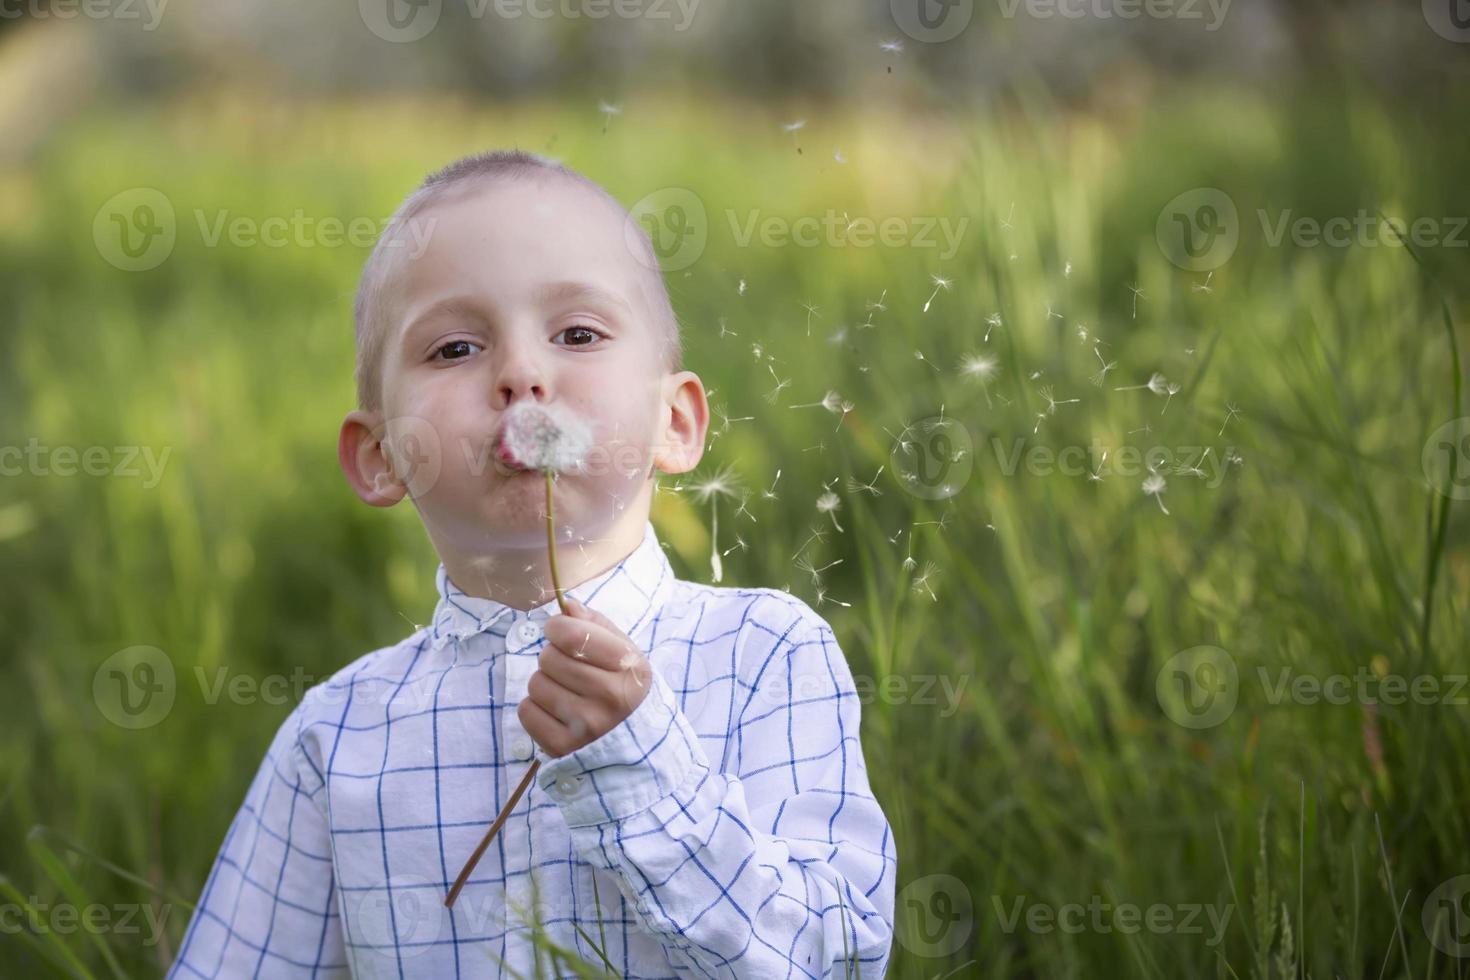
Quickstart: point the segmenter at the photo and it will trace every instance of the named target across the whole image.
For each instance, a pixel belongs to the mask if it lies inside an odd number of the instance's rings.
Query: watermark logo
[[[1178,652],[1165,663],[1156,678],[1156,694],[1161,707],[1169,718],[1182,727],[1193,729],[1206,729],[1219,725],[1233,713],[1239,697],[1239,677],[1236,663],[1229,653],[1219,647],[1204,645]]]
[[[687,268],[701,257],[708,241],[709,227],[705,206],[699,196],[687,188],[669,187],[652,192],[636,202],[630,210],[626,234],[628,247],[641,262],[648,266],[649,260],[642,238],[652,247],[655,271],[673,272]]]
[[[438,481],[443,467],[443,451],[437,428],[428,420],[413,416],[398,416],[386,420],[377,434],[389,459],[393,479],[405,486],[410,497],[418,498],[428,493]],[[388,480],[388,474],[381,472],[379,480]]]
[[[938,43],[950,40],[959,35],[968,25],[974,13],[974,0],[890,0],[890,10],[896,26],[907,35],[917,41],[929,43]]]
[[[97,212],[93,225],[94,244],[103,258],[113,266],[124,271],[144,271],[155,268],[169,257],[176,242],[177,228],[174,210],[168,198],[156,189],[139,187],[122,191],[106,201]]]
[[[1462,874],[1443,882],[1428,895],[1423,906],[1421,921],[1427,935],[1436,949],[1450,957],[1459,958],[1470,957],[1470,874]]]
[[[946,874],[933,874],[912,881],[901,890],[896,899],[897,939],[906,950],[919,956],[933,958],[949,956],[961,947],[969,937],[974,927],[973,899],[969,890],[959,878]]]
[[[1470,416],[1463,416],[1447,422],[1437,428],[1424,443],[1421,459],[1424,472],[1432,488],[1443,496],[1458,500],[1470,499]]]
[[[999,895],[993,895],[992,904],[1003,931],[1009,935],[1021,928],[1032,934],[1045,935],[1057,932],[1072,935],[1090,932],[1103,935],[1115,932],[1132,935],[1144,931],[1154,934],[1204,935],[1206,928],[1211,929],[1205,944],[1213,948],[1223,942],[1228,923],[1234,911],[1234,905],[1217,906],[1198,903],[1154,903],[1145,907],[1129,902],[1112,903],[1099,895],[1092,895],[1087,903],[1071,902],[1056,904],[1032,901],[1025,894],[1008,901]]]
[[[447,915],[439,885],[422,876],[403,874],[392,876],[381,884],[365,891],[353,909],[349,922],[358,944],[388,958],[417,956],[430,948],[439,937]]]
[[[933,500],[946,499],[960,492],[970,479],[974,463],[973,440],[968,428],[953,417],[933,416],[908,424],[896,441],[889,455],[892,470],[903,489],[920,498]]]
[[[1447,40],[1458,43],[1470,43],[1470,3],[1465,0],[1422,0],[1422,12],[1427,24],[1438,35]]]
[[[175,671],[171,659],[160,649],[150,646],[135,646],[118,651],[109,657],[98,667],[93,680],[93,699],[102,715],[114,724],[126,729],[142,729],[151,727],[164,719],[172,708],[176,691]]]
[[[1195,188],[1176,196],[1163,207],[1156,221],[1156,240],[1162,253],[1174,265],[1188,271],[1209,271],[1220,267],[1232,257],[1238,244],[1240,231],[1239,216],[1233,200],[1223,191],[1216,188]]]
[[[442,12],[442,0],[358,0],[359,14],[365,26],[376,36],[391,43],[410,43],[426,37],[437,25]]]

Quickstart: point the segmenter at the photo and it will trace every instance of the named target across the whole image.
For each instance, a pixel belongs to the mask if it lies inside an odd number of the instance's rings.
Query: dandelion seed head
[[[507,411],[500,432],[500,450],[505,461],[531,469],[562,471],[573,469],[580,465],[593,446],[593,430],[590,423],[560,403],[543,405],[520,400]]]

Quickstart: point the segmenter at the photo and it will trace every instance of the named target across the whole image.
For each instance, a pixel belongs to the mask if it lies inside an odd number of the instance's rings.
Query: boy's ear
[[[669,410],[667,423],[660,436],[651,473],[663,472],[674,474],[688,472],[697,467],[703,455],[709,419],[709,407],[701,379],[694,372],[686,370],[667,375],[663,382],[663,399]]]
[[[377,413],[354,409],[345,417],[339,433],[338,448],[339,463],[347,480],[361,500],[372,506],[389,507],[399,502],[407,492],[407,486],[395,476],[382,439],[385,428]]]

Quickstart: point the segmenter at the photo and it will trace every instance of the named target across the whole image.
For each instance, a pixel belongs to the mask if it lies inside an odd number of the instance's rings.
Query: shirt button
[[[556,781],[554,787],[559,798],[565,799],[569,799],[576,795],[582,783],[582,777],[564,776]]]
[[[541,627],[533,620],[527,619],[519,622],[512,628],[510,635],[513,645],[518,648],[530,645],[540,638],[542,634]]]
[[[510,751],[512,759],[519,761],[523,761],[529,759],[532,753],[532,744],[529,738],[523,737],[517,737],[511,742]]]

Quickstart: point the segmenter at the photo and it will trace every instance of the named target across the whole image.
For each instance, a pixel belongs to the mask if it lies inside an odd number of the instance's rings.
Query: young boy
[[[571,975],[570,956],[625,977],[881,978],[892,942],[896,854],[889,823],[870,789],[859,739],[860,706],[848,666],[829,625],[803,601],[777,589],[710,587],[676,579],[648,517],[657,473],[690,472],[702,457],[709,413],[700,377],[681,368],[680,332],[646,235],[605,191],[583,176],[533,154],[502,152],[466,158],[430,176],[396,213],[366,265],[355,306],[359,406],[342,423],[338,458],[354,491],[374,507],[411,497],[441,560],[432,625],[359,659],[307,693],[279,730],[224,841],[170,976],[179,977],[457,977]],[[560,406],[592,422],[596,448],[582,468],[556,476],[557,569],[572,615],[559,615],[548,563],[543,472],[506,466],[495,452],[502,416],[520,401]],[[444,904],[453,881],[536,758],[540,768],[450,908]]]

